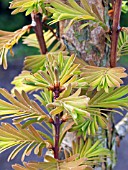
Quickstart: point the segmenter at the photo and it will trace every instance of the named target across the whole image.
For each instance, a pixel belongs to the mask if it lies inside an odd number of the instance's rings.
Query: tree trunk
[[[79,57],[83,59],[85,61],[91,64],[91,65],[104,66],[108,65],[108,61],[109,49],[107,45],[106,44],[105,34],[104,30],[100,27],[93,29],[92,32],[89,26],[81,30],[79,30],[79,26],[82,24],[80,22],[75,24],[68,29],[69,30],[65,32],[65,28],[68,24],[70,22],[66,20],[60,22],[60,36],[63,40],[67,48],[67,49],[70,53],[74,53],[78,55],[76,56]],[[102,18],[106,20],[106,22],[108,22],[107,19],[106,14],[105,16],[107,9],[107,3],[106,6],[103,6],[102,0],[89,0],[89,3],[92,4],[97,4],[97,7]],[[66,0],[64,0],[62,1],[66,3]],[[77,0],[77,1],[80,5],[79,0]]]
[[[83,60],[91,65],[102,66],[106,66],[106,67],[110,65],[109,62],[110,50],[106,42],[105,33],[103,29],[100,26],[96,28],[91,31],[90,26],[87,27],[81,30],[78,29],[81,24],[80,22],[75,24],[69,28],[67,32],[65,32],[65,27],[68,25],[69,21],[65,20],[66,21],[61,21],[59,24],[60,34],[60,38],[62,38],[65,45],[66,45],[67,49],[70,53],[71,54],[73,53],[77,55],[77,57],[82,58]],[[105,147],[106,147],[112,151],[112,149],[115,153],[116,147],[115,132],[114,127],[113,118],[110,112],[109,121],[108,129],[103,133],[106,137],[104,141],[104,143]],[[103,18],[107,25],[109,25],[108,8],[108,0],[88,0],[89,4],[96,4],[96,6],[102,18]],[[99,167],[95,168],[97,170],[112,170],[115,165],[116,159],[116,154],[114,155],[112,154],[110,159],[109,159],[103,164]],[[72,140],[76,139],[75,138],[75,133],[67,133],[67,134],[63,141],[62,146],[65,150],[68,146],[69,149],[71,146]],[[75,1],[80,4],[79,0]],[[63,0],[64,3],[66,3],[66,0]],[[103,134],[101,131],[101,135]]]

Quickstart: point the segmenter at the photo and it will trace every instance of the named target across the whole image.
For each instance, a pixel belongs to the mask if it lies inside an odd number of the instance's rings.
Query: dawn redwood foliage
[[[12,147],[14,148],[8,157],[8,161],[14,159],[21,150],[24,149],[21,158],[24,166],[16,164],[12,166],[14,170],[44,170],[48,169],[55,170],[90,170],[94,169],[113,170],[115,159],[114,155],[116,142],[113,140],[116,136],[120,137],[119,129],[113,123],[113,113],[121,113],[122,109],[128,109],[128,99],[127,94],[128,90],[128,86],[121,86],[123,83],[122,78],[127,77],[124,67],[116,67],[117,60],[124,55],[128,55],[128,29],[124,27],[120,28],[120,20],[122,0],[98,1],[97,7],[92,1],[84,0],[77,1],[73,0],[12,0],[9,8],[13,9],[12,14],[16,14],[20,12],[25,12],[25,15],[31,15],[32,23],[14,32],[9,32],[0,30],[0,64],[7,70],[7,54],[9,50],[13,56],[13,47],[23,36],[23,43],[29,46],[38,48],[40,51],[40,55],[27,56],[24,61],[24,67],[22,72],[11,82],[14,86],[10,94],[7,90],[0,88],[0,93],[6,100],[0,99],[0,115],[1,120],[12,118],[13,124],[5,123],[1,123],[0,130],[0,153],[1,153]],[[42,156],[42,152],[45,147],[47,151],[44,157],[44,162],[24,162],[25,157],[30,155],[33,150],[37,156]],[[103,43],[101,49],[103,48],[102,53],[99,46],[94,45],[90,38],[96,36],[96,30],[102,30]],[[32,92],[36,100],[30,100],[28,93]],[[127,5],[123,0],[123,11],[127,10]],[[82,48],[87,42],[90,46],[86,45],[86,48]],[[31,29],[35,33],[29,33]],[[76,33],[71,37],[73,31]],[[39,130],[35,125],[37,123]],[[106,13],[103,14],[104,9]]]

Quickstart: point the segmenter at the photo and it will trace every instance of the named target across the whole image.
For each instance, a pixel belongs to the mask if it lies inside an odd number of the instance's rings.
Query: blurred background
[[[13,49],[15,55],[13,58],[9,53],[8,56],[8,70],[4,70],[1,65],[0,68],[0,88],[5,88],[10,91],[13,86],[10,84],[14,77],[18,75],[21,71],[22,70],[24,57],[27,56],[37,54],[39,53],[37,49],[28,47],[26,45],[22,45],[22,44],[21,40]],[[15,15],[10,15],[12,10],[8,9],[9,3],[10,0],[0,0],[0,30],[10,31],[14,31],[23,27],[23,26],[31,23],[31,20],[29,16],[25,18],[23,13],[22,13]],[[118,157],[118,161],[115,170],[127,170],[128,168],[128,160],[127,162],[128,154],[128,134],[121,142],[121,146],[117,149]],[[7,158],[11,150],[9,150],[4,153],[0,154],[0,170],[12,170],[11,165],[15,163],[20,163],[20,155],[16,157],[13,161],[7,162]],[[121,17],[121,26],[123,26],[128,27],[128,13],[126,9],[122,14]],[[119,66],[124,66],[127,70],[128,66],[128,56],[123,56],[118,63]],[[42,159],[43,158],[39,158],[33,155],[29,156],[31,157],[25,159],[25,161],[32,160],[37,160],[41,161]],[[117,123],[122,117],[118,115],[117,115],[115,117]],[[124,79],[125,84],[128,84],[128,79]],[[128,2],[126,8],[128,9]]]

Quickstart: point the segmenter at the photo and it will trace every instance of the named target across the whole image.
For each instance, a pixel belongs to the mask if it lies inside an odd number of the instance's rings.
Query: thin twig
[[[59,39],[59,38],[54,31],[52,27],[51,27],[45,23],[42,24],[51,31],[56,38],[58,41]]]
[[[117,51],[118,40],[120,29],[120,18],[121,12],[122,0],[116,0],[114,5],[114,9],[113,22],[112,30],[111,43],[111,47],[110,62],[110,67],[116,67]]]

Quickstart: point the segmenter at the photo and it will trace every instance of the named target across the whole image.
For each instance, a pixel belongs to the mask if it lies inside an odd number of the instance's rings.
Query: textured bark
[[[71,53],[76,53],[78,57],[82,58],[83,60],[88,62],[94,65],[100,66],[103,65],[103,59],[105,55],[106,51],[105,49],[106,47],[105,38],[105,34],[104,30],[100,27],[95,28],[93,31],[90,31],[90,27],[89,26],[83,29],[84,30],[79,30],[78,28],[81,24],[80,22],[75,24],[69,28],[69,29],[66,33],[65,31],[65,27],[68,25],[69,21],[65,20],[67,21],[64,21],[60,22],[60,36],[63,40],[67,48],[70,52]],[[89,0],[89,3],[92,4],[98,4],[96,5],[102,18],[104,19],[105,7],[103,7],[102,0]],[[66,3],[66,1],[64,0],[62,1]],[[78,4],[80,2],[77,0]],[[105,64],[106,66],[106,61]]]
[[[68,31],[66,33],[64,28],[68,25],[69,21],[65,20],[67,21],[62,21],[59,26],[60,30],[60,36],[63,40],[68,50],[71,54],[74,53],[85,61],[92,65],[103,66],[109,66],[109,62],[110,50],[108,46],[106,45],[105,32],[101,27],[98,27],[91,31],[89,26],[80,31],[79,29],[78,29],[81,24],[82,23],[77,23],[70,27]],[[104,146],[110,150],[115,152],[116,148],[116,144],[115,131],[113,128],[113,120],[111,116],[109,118],[109,126],[108,131],[107,129],[105,134],[105,132],[101,132],[101,136],[104,140]],[[107,25],[109,26],[108,10],[108,0],[89,0],[87,1],[91,4],[96,4],[96,6],[101,16],[104,20]],[[110,158],[106,160],[106,163],[103,163],[100,167],[94,168],[97,170],[112,170],[115,165],[116,161],[116,155],[112,154]],[[75,140],[76,135],[74,134],[76,133],[67,133],[67,134],[62,143],[62,147],[65,149],[71,149],[71,144],[73,140]],[[66,0],[62,1],[66,3]],[[79,1],[77,0],[76,1],[79,3]]]

